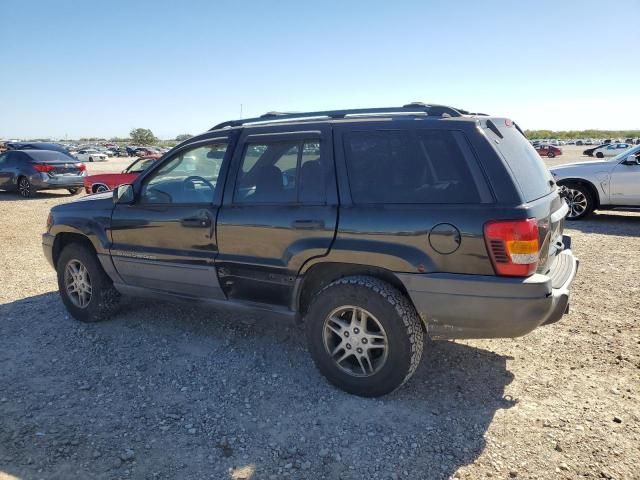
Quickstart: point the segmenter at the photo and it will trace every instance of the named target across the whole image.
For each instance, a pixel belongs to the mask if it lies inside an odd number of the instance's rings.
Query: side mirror
[[[639,159],[633,154],[629,155],[628,155],[622,163],[626,165],[640,165],[640,159]]]
[[[114,204],[129,204],[133,203],[135,197],[133,187],[131,184],[124,184],[119,186],[114,190],[114,194],[113,198]]]

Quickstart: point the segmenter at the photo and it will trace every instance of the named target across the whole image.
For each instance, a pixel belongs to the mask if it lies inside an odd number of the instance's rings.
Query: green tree
[[[190,138],[194,136],[190,134],[180,134],[175,137],[175,141],[180,142],[190,139]]]
[[[130,131],[130,138],[134,144],[144,146],[153,144],[157,142],[157,139],[154,135],[151,130],[147,129],[140,128],[136,128]]]

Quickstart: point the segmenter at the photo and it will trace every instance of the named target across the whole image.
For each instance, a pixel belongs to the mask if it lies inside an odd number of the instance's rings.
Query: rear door
[[[215,265],[218,248],[216,241],[215,222],[221,199],[226,169],[232,148],[229,136],[195,142],[179,149],[154,169],[146,173],[136,184],[136,197],[133,205],[118,204],[114,207],[111,224],[112,260],[120,276],[127,285],[194,297],[225,298],[219,286]]]
[[[222,287],[228,297],[234,299],[288,306],[297,274],[304,263],[311,258],[326,255],[335,236],[338,206],[335,179],[331,129],[328,125],[315,126],[303,125],[294,127],[280,127],[267,130],[258,128],[244,129],[235,153],[225,192],[225,198],[218,217],[217,234],[219,249],[217,264]]]

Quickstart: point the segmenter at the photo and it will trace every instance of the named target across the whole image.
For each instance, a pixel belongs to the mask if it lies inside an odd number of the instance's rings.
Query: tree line
[[[589,129],[587,130],[574,130],[564,131],[542,130],[525,130],[527,137],[531,139],[567,139],[590,138],[636,138],[640,137],[640,130],[603,130]]]

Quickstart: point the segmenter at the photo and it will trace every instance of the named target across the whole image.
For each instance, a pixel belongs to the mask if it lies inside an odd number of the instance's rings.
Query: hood
[[[595,161],[590,161],[570,163],[566,164],[560,165],[550,168],[551,172],[560,172],[564,173],[571,170],[575,170],[586,171],[607,169],[608,167],[613,165],[616,162],[612,162],[609,160],[599,160]]]
[[[113,206],[113,191],[103,193],[93,194],[81,197],[71,202],[61,204],[52,208],[52,212],[66,211],[79,209],[84,211],[91,210],[111,209]]]

